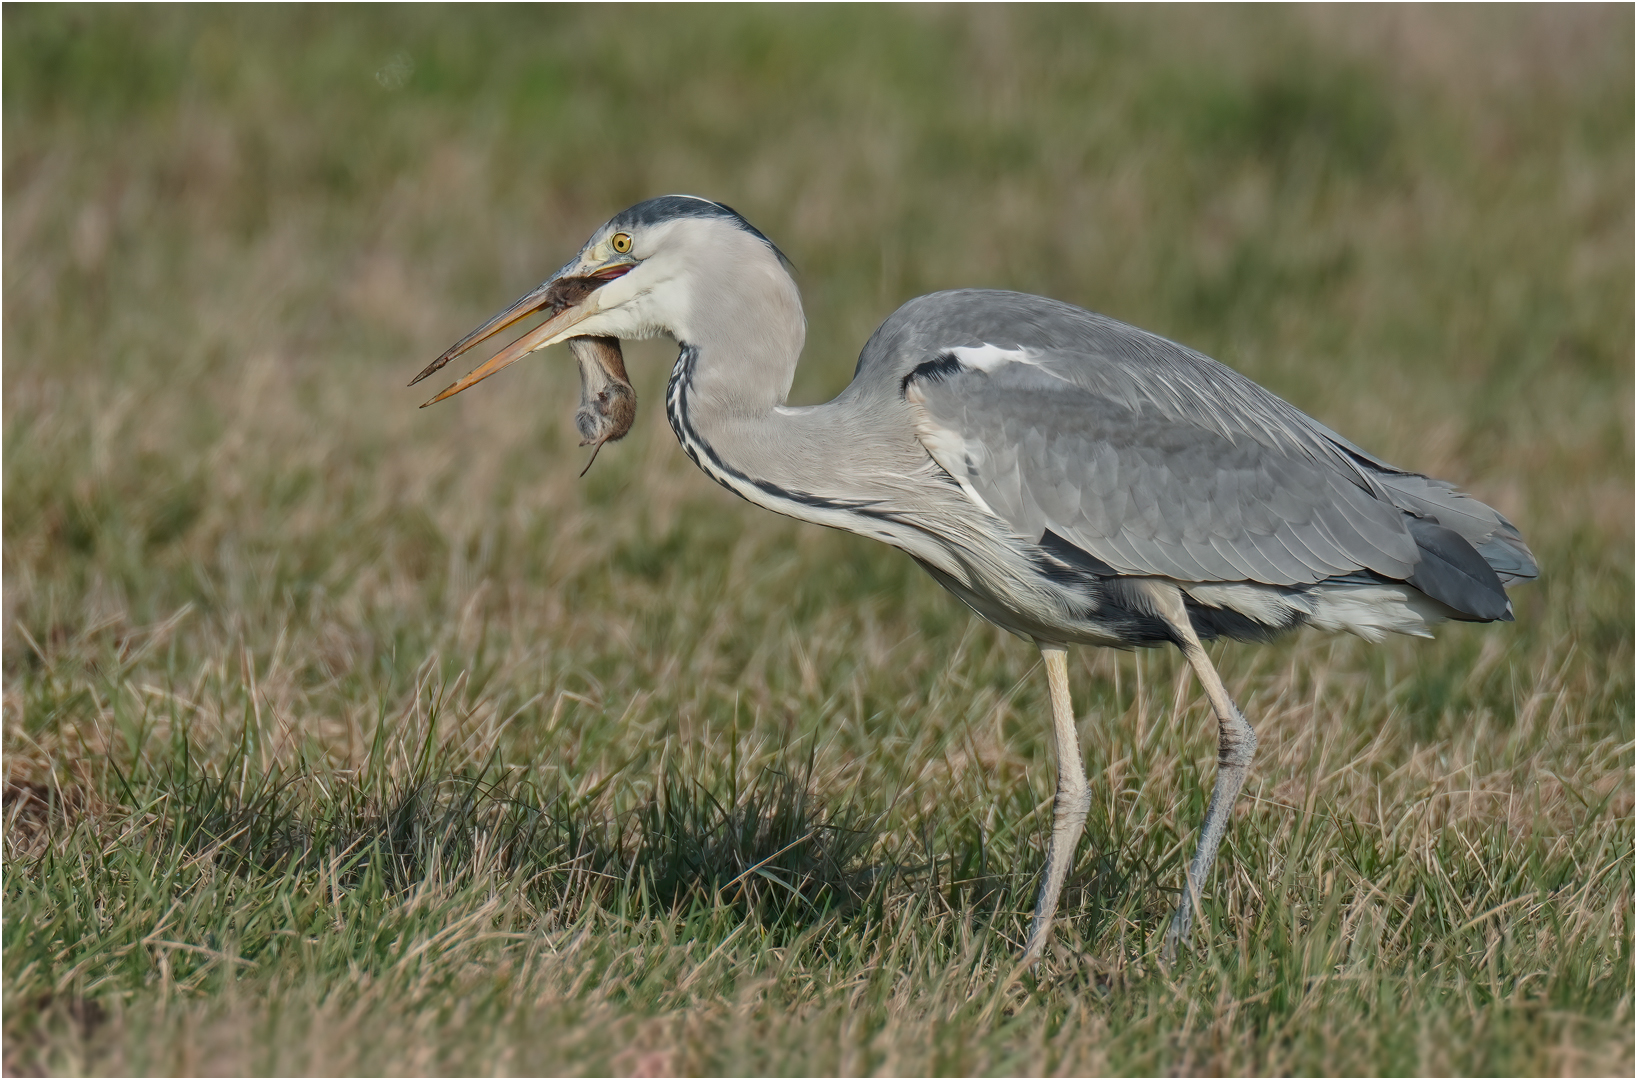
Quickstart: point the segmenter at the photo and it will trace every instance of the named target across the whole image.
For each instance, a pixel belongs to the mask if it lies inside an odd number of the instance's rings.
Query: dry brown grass
[[[1631,1067],[1632,690],[1631,13],[1607,8],[1065,10],[604,9],[557,12],[6,9],[5,357],[6,1072],[1065,1072],[1629,1072]],[[636,430],[578,481],[572,366],[548,357],[426,413],[402,383],[461,332],[551,270],[613,210],[661,190],[693,190],[735,204],[796,259],[813,329],[795,397],[816,401],[843,385],[862,340],[899,301],[936,287],[981,284],[1050,293],[1207,349],[1391,461],[1457,479],[1521,524],[1544,575],[1514,594],[1519,622],[1376,646],[1315,636],[1214,654],[1262,741],[1195,960],[1166,973],[1149,956],[1209,780],[1211,724],[1184,666],[1167,654],[1083,653],[1073,674],[1096,801],[1060,951],[1039,981],[1007,983],[1050,798],[1042,684],[1031,648],[970,619],[898,553],[737,504],[678,454],[657,403],[671,354],[653,343],[627,349],[642,405]],[[655,902],[655,852],[712,839],[701,825],[637,826],[665,806],[746,806],[775,771],[805,777],[812,804],[761,807],[780,828],[850,821],[864,839],[854,864],[791,864],[811,884],[867,873],[863,900],[831,910],[746,905],[701,877],[676,907]],[[596,865],[528,835],[526,819],[605,838]]]

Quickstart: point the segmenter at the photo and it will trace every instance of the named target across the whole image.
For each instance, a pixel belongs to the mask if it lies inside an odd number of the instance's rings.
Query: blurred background
[[[784,574],[775,597],[728,596],[739,667],[788,602],[798,623],[838,599],[880,602],[882,618],[964,626],[964,615],[892,551],[777,520],[717,489],[677,452],[661,413],[669,343],[630,348],[642,408],[636,431],[581,481],[567,352],[532,359],[479,391],[424,413],[406,380],[466,330],[549,274],[611,213],[658,192],[693,192],[736,206],[795,260],[811,327],[792,400],[822,401],[844,385],[867,334],[903,300],[940,287],[981,286],[1040,292],[1120,318],[1213,354],[1395,464],[1458,481],[1515,519],[1542,559],[1542,581],[1517,592],[1520,619],[1605,656],[1630,656],[1632,522],[1632,16],[1623,7],[1368,8],[611,7],[13,7],[5,13],[5,662],[191,613],[177,640],[212,655],[226,634],[268,651],[286,630],[339,649],[318,671],[382,664],[391,683],[427,657],[475,595],[493,613],[509,590],[533,589],[501,631],[546,630],[581,657],[615,646],[569,631],[583,619],[664,620],[648,610],[702,575],[723,581]]]
[[[72,806],[135,806],[124,777],[185,747],[183,764],[353,777],[391,732],[390,770],[409,777],[422,731],[447,772],[492,759],[616,808],[633,805],[667,767],[710,778],[728,762],[750,775],[793,745],[829,797],[890,811],[883,829],[974,836],[1025,881],[1050,777],[1035,651],[972,618],[900,554],[869,541],[781,519],[719,490],[679,452],[662,412],[670,342],[627,346],[640,404],[636,429],[578,479],[577,380],[565,349],[543,354],[430,411],[408,379],[465,332],[548,275],[615,211],[662,192],[694,193],[735,206],[795,262],[811,328],[792,400],[823,401],[844,386],[866,337],[902,301],[937,288],[980,286],[1044,293],[1146,328],[1218,357],[1389,462],[1457,482],[1516,521],[1541,561],[1541,579],[1513,591],[1518,623],[1374,645],[1304,634],[1271,648],[1216,647],[1219,667],[1263,735],[1257,791],[1354,822],[1458,788],[1432,838],[1457,860],[1583,834],[1579,806],[1629,859],[1633,608],[1633,10],[1628,6],[1159,7],[1021,6],[8,6],[4,8],[4,696],[8,794],[59,790]],[[1213,733],[1175,657],[1082,650],[1073,673],[1084,724],[1100,792],[1088,851],[1130,825],[1141,860],[1169,867],[1198,809]],[[1500,1071],[1478,1022],[1466,1063],[1399,1062],[1400,1071]],[[35,933],[46,978],[62,932]],[[1276,838],[1286,819],[1262,806],[1253,820]],[[1174,1012],[1185,1044],[1195,1005]],[[1542,928],[1540,956],[1564,954]]]

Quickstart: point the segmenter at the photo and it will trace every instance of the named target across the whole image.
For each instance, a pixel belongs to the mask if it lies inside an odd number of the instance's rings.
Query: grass
[[[1630,1073],[1633,1067],[1632,15],[1629,9],[115,8],[8,6],[4,13],[4,1065],[6,1073]],[[403,383],[460,334],[550,272],[609,214],[671,189],[734,204],[796,260],[812,326],[795,400],[835,393],[868,333],[900,301],[937,287],[983,285],[1041,291],[1206,349],[1391,461],[1457,480],[1519,522],[1544,572],[1514,594],[1518,622],[1377,645],[1317,636],[1212,652],[1262,742],[1191,956],[1169,971],[1153,955],[1213,773],[1210,713],[1174,655],[1079,652],[1072,672],[1095,801],[1054,951],[1037,974],[1011,980],[1049,824],[1048,700],[1033,648],[974,620],[896,551],[766,514],[718,490],[678,453],[658,407],[671,355],[657,343],[627,349],[642,404],[636,430],[578,480],[572,365],[548,356],[427,413]]]

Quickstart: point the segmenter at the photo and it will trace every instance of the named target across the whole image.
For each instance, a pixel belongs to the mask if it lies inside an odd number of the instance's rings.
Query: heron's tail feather
[[[1391,496],[1394,505],[1416,518],[1431,522],[1457,534],[1480,556],[1504,586],[1538,577],[1538,564],[1518,530],[1508,519],[1486,504],[1456,489],[1453,485],[1418,474],[1379,472],[1376,477]],[[1417,542],[1426,550],[1418,535]]]

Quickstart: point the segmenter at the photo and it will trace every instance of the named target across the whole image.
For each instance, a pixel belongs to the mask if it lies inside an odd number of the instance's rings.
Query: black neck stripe
[[[765,493],[772,499],[788,501],[823,510],[851,513],[884,520],[899,521],[898,516],[867,502],[833,499],[783,487],[761,478],[754,477],[726,463],[709,443],[702,438],[692,424],[688,395],[699,354],[696,346],[684,342],[668,383],[666,403],[668,420],[683,449],[698,466],[720,484],[744,498],[745,494],[731,483],[730,478]]]

